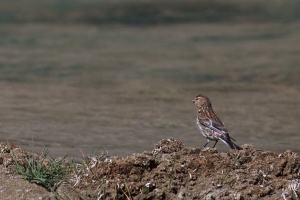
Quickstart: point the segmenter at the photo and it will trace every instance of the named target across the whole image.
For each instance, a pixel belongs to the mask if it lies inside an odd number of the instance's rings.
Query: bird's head
[[[204,106],[211,106],[211,103],[209,98],[205,96],[200,94],[199,96],[198,94],[192,102],[196,105],[197,108],[202,108]]]

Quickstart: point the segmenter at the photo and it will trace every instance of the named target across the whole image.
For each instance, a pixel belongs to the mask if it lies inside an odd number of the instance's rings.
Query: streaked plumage
[[[211,102],[209,98],[203,95],[198,95],[193,101],[197,108],[197,114],[196,123],[199,130],[202,135],[207,139],[207,143],[204,145],[204,149],[210,141],[211,140],[215,141],[214,148],[217,143],[220,140],[233,149],[241,149],[240,147],[232,142],[232,140],[235,141],[234,139],[230,137],[227,129],[218,116],[214,111],[212,107]]]

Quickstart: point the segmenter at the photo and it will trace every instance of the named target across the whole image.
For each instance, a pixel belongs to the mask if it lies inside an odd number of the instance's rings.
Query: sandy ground
[[[281,23],[245,23],[187,24],[162,25],[141,27],[118,25],[105,26],[46,24],[5,24],[1,26],[3,31],[0,40],[1,63],[0,72],[0,140],[16,144],[24,149],[40,153],[44,146],[51,147],[52,156],[63,156],[67,154],[80,159],[80,149],[84,152],[100,149],[112,155],[126,156],[135,152],[150,151],[154,143],[161,139],[173,137],[179,139],[189,146],[200,147],[206,142],[199,135],[195,122],[196,111],[191,101],[199,92],[211,98],[214,107],[234,138],[241,144],[248,143],[262,149],[280,153],[289,148],[298,153],[300,152],[298,131],[300,114],[299,76],[300,28],[299,23]],[[226,151],[225,145],[219,145],[219,151]]]

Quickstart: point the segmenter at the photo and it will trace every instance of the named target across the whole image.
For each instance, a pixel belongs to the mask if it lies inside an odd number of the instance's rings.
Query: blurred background
[[[300,114],[300,0],[268,0],[264,1],[252,0],[215,0],[69,0],[2,0],[0,6],[0,141],[13,143],[22,148],[39,152],[45,147],[51,147],[50,155],[59,156],[69,155],[76,158],[81,157],[81,153],[99,149],[112,155],[126,156],[135,152],[149,151],[160,139],[173,137],[183,141],[186,146],[201,147],[206,143],[195,126],[196,110],[191,100],[198,94],[205,94],[211,98],[214,108],[230,131],[231,136],[237,140],[237,144],[251,144],[259,148],[280,153],[288,149],[300,152],[299,122]],[[223,143],[216,145],[221,152],[229,150]]]

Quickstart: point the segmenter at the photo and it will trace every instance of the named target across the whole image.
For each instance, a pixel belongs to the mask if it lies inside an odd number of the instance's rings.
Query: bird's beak
[[[192,100],[193,103],[195,103],[195,100]]]

